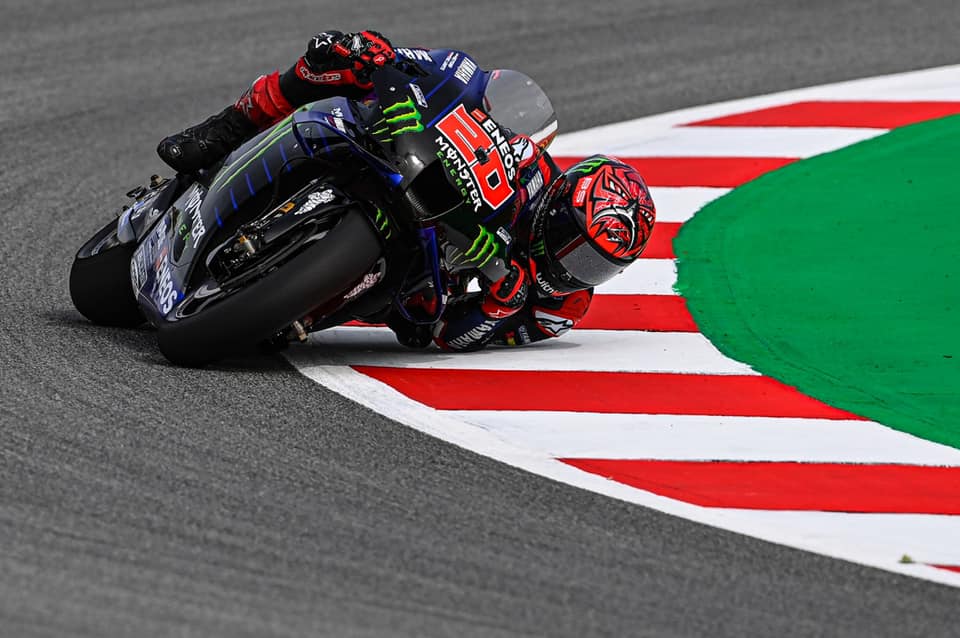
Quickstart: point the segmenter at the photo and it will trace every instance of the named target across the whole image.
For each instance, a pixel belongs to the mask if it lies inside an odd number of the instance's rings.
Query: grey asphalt
[[[259,73],[290,64],[314,30],[376,26],[399,44],[454,46],[473,52],[484,67],[521,67],[552,94],[564,130],[725,99],[843,79],[959,62],[960,7],[953,0],[885,2],[863,0],[780,2],[770,0],[465,3],[411,1],[394,3],[219,0],[213,2],[102,0],[91,2],[3,0],[0,7],[0,250],[4,283],[0,292],[0,636],[956,636],[960,591],[726,533],[528,475],[397,425],[305,380],[279,358],[245,359],[202,371],[171,368],[159,357],[152,332],[101,329],[84,323],[70,305],[65,283],[73,251],[123,201],[118,195],[162,167],[152,151],[159,138],[224,107]]]

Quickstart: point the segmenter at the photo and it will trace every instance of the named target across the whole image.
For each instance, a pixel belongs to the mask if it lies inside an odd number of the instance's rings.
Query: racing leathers
[[[494,279],[481,275],[479,291],[462,294],[450,301],[439,321],[428,330],[412,324],[395,312],[386,319],[401,343],[413,347],[425,347],[432,341],[445,351],[476,351],[491,343],[509,346],[523,345],[563,334],[584,318],[592,297],[592,288],[559,293],[538,275],[529,251],[537,243],[535,217],[543,212],[543,205],[552,184],[562,174],[544,150],[522,135],[510,140],[520,157],[514,198],[503,206],[511,206],[514,213],[502,264]],[[196,126],[162,140],[157,151],[163,160],[180,172],[194,172],[211,166],[248,138],[282,119],[301,105],[336,95],[359,100],[371,92],[370,72],[403,58],[421,65],[441,65],[459,51],[395,48],[379,32],[363,31],[352,35],[328,30],[310,39],[305,54],[283,74],[277,72],[259,77],[234,105]]]
[[[560,336],[576,325],[585,315],[592,299],[593,288],[557,293],[537,272],[529,251],[537,242],[535,219],[544,212],[550,187],[561,174],[549,155],[525,137],[517,136],[512,141],[513,146],[524,145],[527,151],[521,160],[514,206],[514,223],[511,229],[508,274],[494,282],[485,281],[480,291],[467,294],[451,302],[433,333],[435,343],[445,350],[470,351],[481,349],[489,344],[516,346]]]

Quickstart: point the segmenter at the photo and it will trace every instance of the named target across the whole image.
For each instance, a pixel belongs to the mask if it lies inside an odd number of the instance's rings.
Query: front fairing
[[[423,225],[438,225],[447,243],[458,246],[462,255],[478,241],[488,247],[474,266],[484,264],[491,251],[500,259],[506,257],[511,234],[520,153],[510,144],[510,134],[483,111],[483,96],[488,77],[469,56],[458,51],[443,52],[443,61],[424,77],[412,76],[395,69],[378,71],[373,78],[379,100],[380,117],[368,125],[372,135],[381,144],[402,178],[399,185],[417,220]]]

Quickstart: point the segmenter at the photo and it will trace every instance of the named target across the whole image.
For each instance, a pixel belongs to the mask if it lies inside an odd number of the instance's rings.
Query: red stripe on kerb
[[[641,258],[660,259],[671,259],[675,258],[672,244],[682,224],[678,222],[656,222],[652,233],[644,250],[641,254]]]
[[[670,187],[696,186],[733,188],[795,161],[789,158],[689,157],[620,157],[621,160],[636,168],[649,186]],[[582,157],[553,157],[563,171],[582,159]]]
[[[859,417],[824,404],[770,378],[760,376],[574,371],[517,371],[430,369],[354,366],[355,370],[387,384],[409,397],[436,409],[459,410],[533,410],[643,414],[677,414],[855,419]],[[641,360],[644,354],[638,351],[637,356]]]
[[[686,126],[796,127],[841,127],[890,129],[923,121],[960,113],[960,102],[900,102],[878,101],[806,101],[694,122]]]
[[[846,464],[824,463],[675,461],[591,459],[562,459],[565,463],[594,474],[660,495],[707,507],[770,510],[805,510],[870,513],[960,514],[960,467],[942,467],[877,464]]]
[[[934,564],[930,564],[930,566],[940,569],[956,572],[960,573],[960,565],[948,565]]]
[[[597,294],[593,298],[586,316],[575,328],[580,329],[613,330],[639,330],[663,332],[698,332],[697,327],[687,308],[685,299],[679,296],[669,295],[613,295]]]

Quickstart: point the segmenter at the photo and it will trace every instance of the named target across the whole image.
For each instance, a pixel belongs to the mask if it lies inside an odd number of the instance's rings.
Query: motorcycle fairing
[[[337,97],[305,105],[273,127],[259,134],[233,151],[225,160],[219,171],[212,175],[208,187],[200,182],[192,184],[170,206],[162,224],[157,224],[153,235],[136,250],[131,268],[136,270],[140,284],[136,292],[145,302],[151,322],[162,321],[183,297],[199,255],[206,251],[210,241],[231,219],[234,214],[267,189],[272,192],[275,181],[291,171],[295,163],[307,160],[319,153],[333,156],[351,147],[352,141],[347,125],[354,126],[354,117],[346,99]],[[295,116],[308,113],[314,126],[310,138],[317,148],[306,148],[294,122]]]

